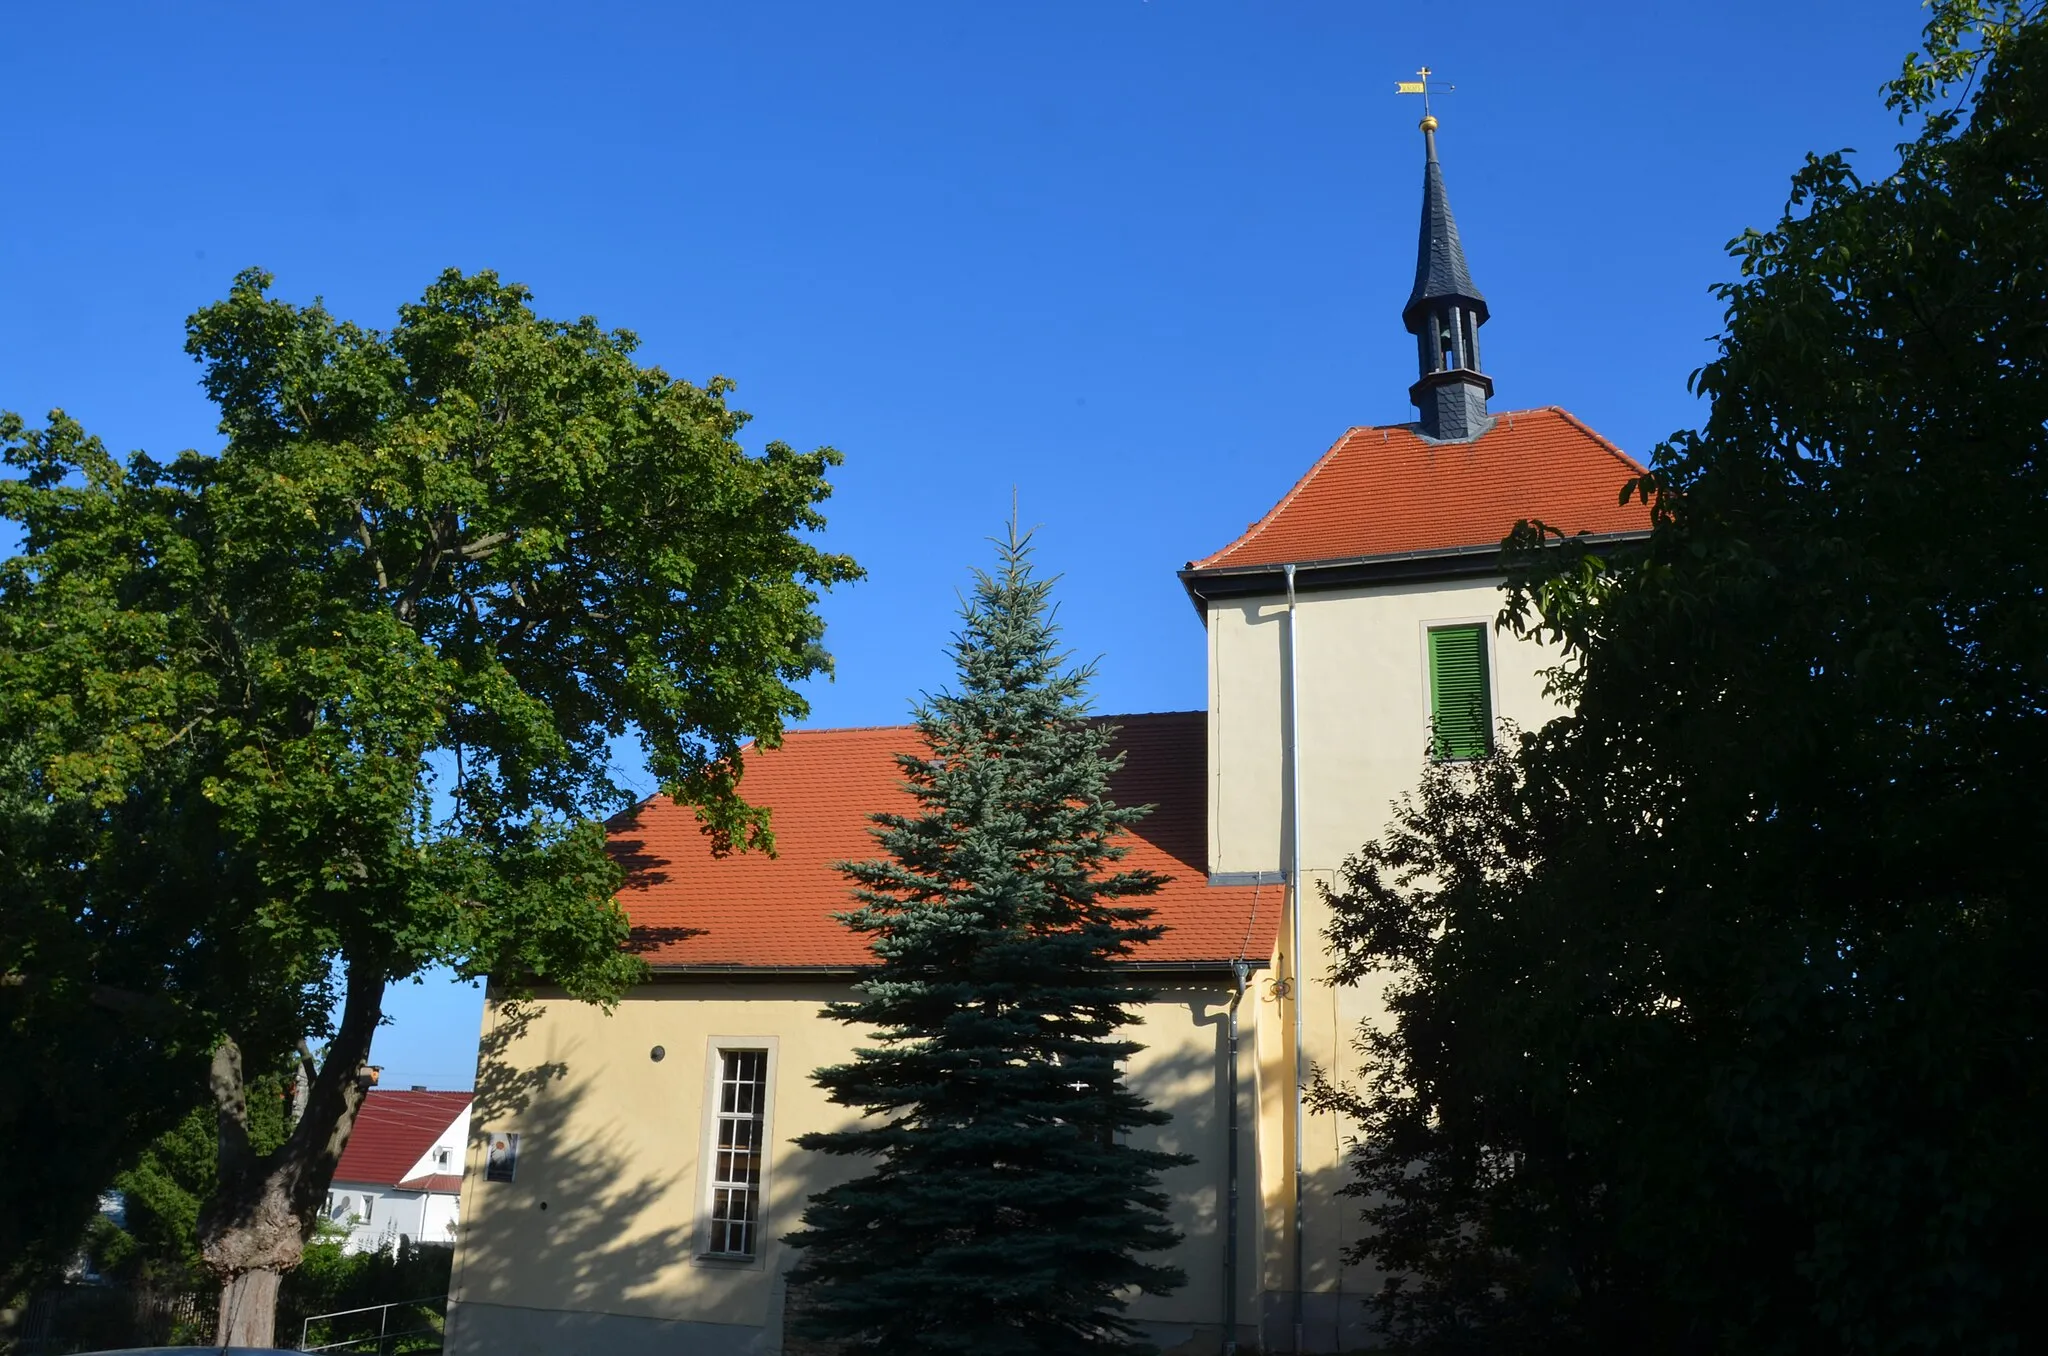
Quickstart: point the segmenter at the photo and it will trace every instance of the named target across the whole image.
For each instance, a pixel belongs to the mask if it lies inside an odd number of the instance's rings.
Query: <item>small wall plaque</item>
[[[485,1180],[493,1182],[513,1182],[516,1178],[520,1141],[518,1132],[494,1131],[488,1133],[488,1141]]]

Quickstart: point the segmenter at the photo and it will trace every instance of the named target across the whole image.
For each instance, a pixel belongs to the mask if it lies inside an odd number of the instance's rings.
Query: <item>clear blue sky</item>
[[[1068,640],[1101,663],[1097,705],[1106,712],[1198,708],[1205,702],[1202,633],[1173,573],[1259,515],[1347,425],[1405,421],[1414,350],[1397,317],[1414,269],[1421,152],[1416,101],[1391,91],[1422,62],[1459,90],[1438,104],[1444,170],[1474,275],[1493,310],[1484,348],[1499,410],[1559,403],[1638,455],[1700,415],[1684,388],[1719,320],[1708,286],[1730,274],[1724,242],[1775,219],[1804,152],[1858,146],[1879,166],[1901,134],[1876,93],[1912,45],[1923,16],[1912,0],[1727,0],[1713,5],[1326,0],[956,0],[946,3],[153,4],[11,5],[0,38],[12,60],[0,151],[10,193],[0,225],[0,409],[69,409],[117,450],[215,446],[214,417],[181,350],[183,318],[251,264],[274,271],[280,293],[379,326],[444,267],[489,268],[532,285],[541,311],[638,330],[646,358],[683,377],[733,376],[752,438],[843,450],[828,539],[871,572],[825,605],[840,673],[813,691],[814,725],[897,723],[917,690],[940,685],[956,592],[1017,493],[1061,588]],[[480,995],[443,982],[396,991],[376,1052],[390,1084],[470,1085]]]

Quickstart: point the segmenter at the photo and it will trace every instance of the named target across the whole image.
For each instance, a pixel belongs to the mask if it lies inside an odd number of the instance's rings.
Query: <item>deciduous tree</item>
[[[697,386],[635,363],[631,333],[536,316],[522,287],[448,271],[384,333],[269,296],[270,278],[252,270],[187,326],[226,440],[219,452],[118,461],[63,415],[35,430],[8,416],[0,445],[18,477],[0,484],[0,509],[22,532],[20,553],[0,566],[0,746],[10,766],[0,961],[8,982],[7,1041],[74,1125],[115,1112],[74,1179],[99,1183],[204,1095],[217,1110],[219,1185],[198,1219],[204,1257],[224,1281],[220,1340],[267,1346],[278,1275],[296,1263],[363,1095],[362,1070],[387,986],[437,964],[513,986],[537,978],[604,1003],[637,977],[599,820],[629,799],[614,770],[614,742],[635,735],[664,791],[700,806],[708,830],[726,844],[765,845],[769,821],[734,794],[745,739],[771,744],[805,703],[791,685],[825,667],[814,593],[857,572],[814,542],[834,451],[743,453],[724,379]],[[322,1058],[304,1057],[305,1113],[271,1153],[249,1141],[246,1069],[271,1068],[324,1037]]]
[[[1403,1349],[1478,1352],[1988,1352],[2026,1349],[2048,1281],[2048,1174],[2034,1149],[2048,1104],[2048,926],[2037,862],[2048,819],[2048,146],[2048,31],[2041,5],[1942,2],[1891,100],[1922,123],[1895,173],[1865,182],[1840,154],[1810,159],[1781,223],[1738,238],[1720,352],[1696,380],[1713,405],[1703,428],[1661,447],[1641,489],[1654,503],[1654,534],[1641,558],[1600,561],[1529,526],[1518,535],[1507,621],[1563,643],[1559,685],[1576,708],[1488,763],[1435,769],[1387,835],[1354,859],[1332,905],[1343,977],[1387,972],[1390,1018],[1364,1036],[1374,1078],[1322,1094],[1363,1126],[1355,1159],[1369,1230],[1354,1252],[1390,1273],[1379,1309]]]

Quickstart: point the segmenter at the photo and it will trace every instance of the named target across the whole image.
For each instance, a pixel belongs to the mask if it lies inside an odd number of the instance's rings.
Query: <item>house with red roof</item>
[[[1179,575],[1208,638],[1207,709],[1107,718],[1126,761],[1112,788],[1118,802],[1156,807],[1130,834],[1127,862],[1172,877],[1150,904],[1166,932],[1124,964],[1145,991],[1128,1081],[1171,1119],[1142,1139],[1191,1159],[1161,1179],[1181,1241],[1170,1258],[1190,1279],[1175,1295],[1134,1299],[1128,1312],[1167,1353],[1352,1351],[1376,1344],[1366,1305],[1381,1280],[1341,1260],[1359,1230],[1357,1202],[1339,1197],[1350,1125],[1305,1111],[1301,1092],[1313,1071],[1356,1078],[1358,1025],[1384,1012],[1376,986],[1334,984],[1320,938],[1329,918],[1322,891],[1432,762],[1484,757],[1510,722],[1531,729],[1558,712],[1543,678],[1555,655],[1499,632],[1502,539],[1525,518],[1618,550],[1647,534],[1645,511],[1619,494],[1643,468],[1576,417],[1555,407],[1494,412],[1478,346],[1489,306],[1470,278],[1426,116],[1423,206],[1415,281],[1401,319],[1418,344],[1413,420],[1345,429],[1284,496],[1229,543],[1189,560]],[[779,749],[749,752],[741,793],[772,811],[779,854],[716,855],[691,812],[651,799],[609,826],[628,878],[619,896],[652,979],[608,1014],[553,994],[487,1006],[448,1329],[450,1352],[792,1353],[789,1233],[811,1194],[855,1169],[796,1149],[796,1136],[849,1123],[809,1080],[811,1070],[847,1060],[861,1036],[820,1012],[848,998],[869,953],[834,917],[851,903],[837,862],[874,856],[868,815],[909,807],[893,758],[919,749],[912,727],[794,731]]]
[[[346,1229],[345,1252],[381,1250],[403,1243],[453,1244],[456,1238],[463,1160],[469,1135],[473,1093],[414,1089],[406,1090],[370,1089],[336,1169],[323,1212],[326,1221]]]

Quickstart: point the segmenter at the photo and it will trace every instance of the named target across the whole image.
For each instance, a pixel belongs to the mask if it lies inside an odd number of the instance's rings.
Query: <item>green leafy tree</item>
[[[85,1250],[97,1271],[152,1290],[185,1290],[204,1284],[207,1273],[199,1248],[197,1223],[200,1210],[216,1186],[218,1149],[215,1111],[200,1105],[148,1146],[137,1161],[114,1178],[111,1186],[123,1203],[121,1223],[99,1214],[87,1229]],[[283,1143],[290,1129],[290,1086],[284,1078],[266,1075],[252,1080],[248,1099],[249,1135],[255,1153],[269,1153]]]
[[[1895,174],[1865,183],[1839,154],[1809,159],[1778,227],[1738,238],[1719,355],[1696,378],[1713,407],[1703,428],[1661,447],[1645,481],[1655,529],[1640,558],[1601,561],[1530,526],[1517,534],[1507,622],[1563,643],[1558,685],[1575,709],[1489,762],[1431,772],[1389,833],[1349,863],[1331,933],[1344,979],[1387,974],[1390,1017],[1365,1033],[1369,1081],[1321,1094],[1363,1126],[1353,1161],[1370,1231],[1353,1252],[1390,1273],[1379,1307],[1401,1349],[1479,1352],[1993,1352],[2030,1348],[2048,1287],[2048,1172],[2035,1149],[2048,1104],[2048,925],[2038,867],[2048,808],[2048,58],[2041,5],[1945,2],[1891,98],[1922,125]]]
[[[1154,872],[1116,869],[1119,835],[1147,811],[1110,801],[1113,729],[1085,718],[1090,669],[1065,667],[1049,605],[1050,582],[1032,578],[1028,543],[1011,530],[994,575],[980,574],[954,645],[958,690],[925,699],[915,721],[926,751],[898,757],[919,813],[874,815],[884,859],[845,865],[861,906],[845,920],[868,938],[879,963],[861,980],[861,999],[828,1008],[831,1018],[876,1029],[878,1045],[814,1076],[833,1101],[866,1117],[852,1129],[799,1137],[803,1149],[877,1160],[868,1174],[814,1195],[790,1244],[805,1251],[793,1278],[808,1331],[848,1349],[905,1353],[1056,1353],[1146,1350],[1121,1314],[1129,1292],[1166,1293],[1184,1279],[1176,1269],[1139,1258],[1175,1244],[1156,1174],[1186,1158],[1130,1145],[1125,1134],[1167,1120],[1126,1087],[1119,1065],[1138,1047],[1117,1035],[1146,996],[1119,974],[1117,962],[1161,932],[1139,900],[1164,883]]]
[[[118,461],[62,414],[39,431],[5,418],[0,509],[21,531],[20,553],[0,565],[0,751],[10,766],[0,938],[6,1040],[41,1086],[1,1108],[19,1126],[44,1096],[75,1125],[114,1109],[85,1162],[57,1170],[94,1188],[201,1100],[217,1112],[217,1186],[197,1218],[202,1253],[223,1284],[221,1341],[268,1345],[278,1276],[297,1262],[368,1082],[362,1072],[387,985],[439,964],[516,989],[533,978],[608,1003],[638,977],[599,820],[630,800],[611,770],[613,742],[636,735],[663,790],[696,806],[721,844],[767,845],[768,819],[734,794],[745,739],[771,744],[806,705],[791,685],[826,666],[814,590],[856,576],[853,564],[814,545],[834,451],[743,453],[723,378],[699,387],[634,363],[631,333],[536,316],[522,287],[448,271],[382,333],[268,296],[269,277],[253,270],[187,324],[226,441],[219,453]],[[267,1153],[251,1141],[246,1071],[297,1059],[308,1097],[289,1136]],[[44,1236],[63,1232],[75,1193],[33,1198]]]
[[[304,1321],[318,1315],[334,1315],[305,1327],[309,1345],[386,1352],[440,1352],[445,1324],[445,1303],[452,1277],[453,1246],[391,1239],[381,1248],[352,1252],[347,1250],[347,1231],[341,1225],[326,1225],[308,1242],[303,1263],[284,1279],[280,1305]]]

